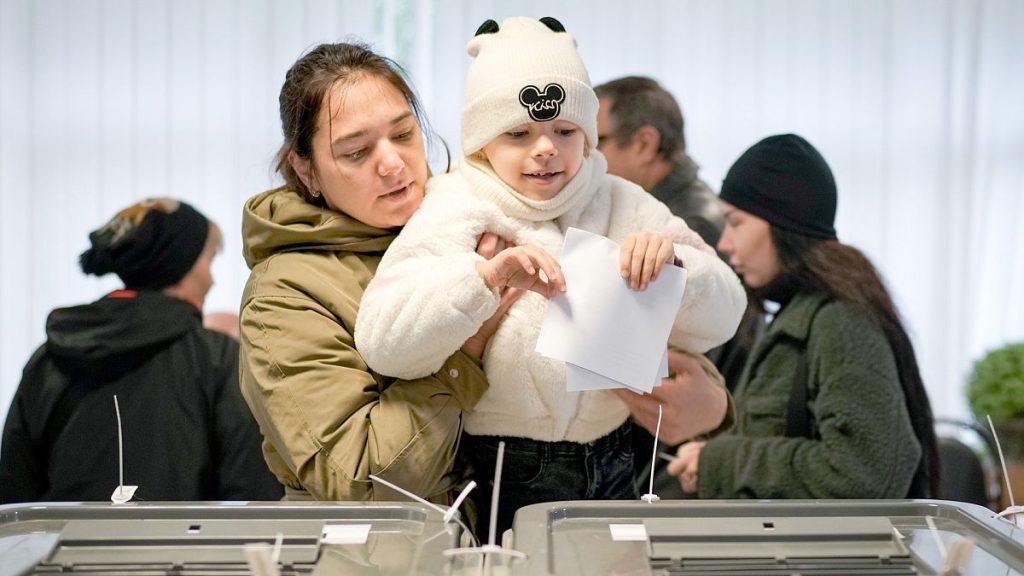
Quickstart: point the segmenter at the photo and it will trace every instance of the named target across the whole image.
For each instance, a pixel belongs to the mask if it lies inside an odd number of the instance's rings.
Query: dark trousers
[[[503,532],[512,526],[515,512],[521,507],[538,503],[571,500],[617,500],[638,498],[633,486],[633,447],[631,437],[631,425],[628,421],[613,432],[592,442],[580,443],[567,441],[545,442],[513,437],[480,436],[464,435],[466,454],[473,465],[473,479],[479,484],[474,492],[478,515],[476,534],[483,544],[488,541],[493,482],[499,441],[505,441],[505,447],[499,499],[496,539],[498,545]]]

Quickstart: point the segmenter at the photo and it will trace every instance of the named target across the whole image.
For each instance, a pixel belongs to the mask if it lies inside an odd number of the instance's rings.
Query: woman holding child
[[[326,500],[404,500],[403,496],[368,478],[371,473],[434,501],[447,504],[460,479],[452,476],[463,411],[473,406],[487,387],[478,359],[487,340],[486,328],[446,361],[438,373],[400,383],[370,371],[354,347],[352,335],[362,294],[385,250],[422,200],[428,174],[420,107],[411,88],[392,62],[356,44],[324,44],[307,53],[290,68],[279,98],[285,142],[277,156],[277,167],[287,184],[249,199],[243,213],[244,256],[252,271],[241,304],[241,384],[244,395],[264,434],[264,454],[269,466],[285,486],[288,498]]]
[[[524,244],[499,253],[497,235],[513,240],[511,231],[482,225],[474,231],[473,254],[465,256],[492,298],[471,329],[426,372],[402,380],[382,375],[369,367],[353,336],[364,293],[386,250],[423,202],[428,172],[424,143],[423,118],[416,97],[394,63],[357,44],[320,45],[294,63],[279,96],[285,141],[276,163],[287,184],[249,199],[243,215],[244,253],[252,272],[241,305],[242,390],[265,436],[264,451],[268,463],[292,497],[325,500],[401,500],[405,498],[369,478],[371,473],[438,503],[449,503],[466,472],[456,458],[466,417],[489,388],[480,361],[500,321],[519,294],[508,287],[526,288],[541,298],[561,289],[559,263],[544,249]],[[640,284],[650,282],[658,269],[678,256],[671,244],[649,235],[630,246],[659,247],[625,275]],[[728,337],[736,324],[727,316],[713,334],[693,331],[691,340],[703,348]],[[712,249],[696,243],[690,249],[717,262]],[[701,287],[701,270],[693,269],[690,284]],[[596,114],[596,100],[588,111],[588,130]],[[742,310],[742,293],[729,295]],[[592,140],[586,148],[599,159]]]

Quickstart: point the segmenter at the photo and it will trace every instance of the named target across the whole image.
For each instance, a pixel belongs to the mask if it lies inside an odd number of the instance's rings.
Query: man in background
[[[716,247],[724,226],[724,212],[714,191],[698,177],[699,166],[687,153],[682,112],[675,98],[654,79],[638,76],[626,76],[594,87],[599,99],[598,127],[598,148],[607,159],[609,172],[638,184],[670,208],[673,214],[680,217],[712,247]],[[738,381],[754,338],[753,333],[748,337],[738,336],[707,354],[730,386]],[[640,493],[648,491],[647,482],[652,466],[650,459],[654,440],[652,435],[637,424],[633,430],[636,479]],[[655,492],[663,498],[684,498],[677,479],[666,471],[666,462],[659,457],[654,464]],[[675,455],[675,445],[660,450]]]
[[[596,86],[595,91],[599,98],[598,129],[598,147],[608,161],[608,172],[638,184],[670,208],[673,214],[680,217],[712,247],[716,246],[724,224],[724,215],[714,191],[698,177],[699,167],[687,153],[683,117],[675,98],[653,79],[639,76],[627,76]]]

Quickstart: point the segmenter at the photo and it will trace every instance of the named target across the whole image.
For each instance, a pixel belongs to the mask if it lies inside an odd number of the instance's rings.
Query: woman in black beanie
[[[735,393],[737,424],[731,432],[705,442],[691,442],[680,447],[668,471],[677,475],[684,490],[706,498],[933,498],[938,482],[938,465],[931,410],[910,341],[895,306],[875,268],[860,251],[837,240],[834,226],[837,198],[836,185],[826,161],[811,144],[799,136],[788,134],[768,137],[747,150],[728,171],[720,193],[728,219],[718,247],[742,279],[756,305],[777,304],[773,321],[753,350]]]

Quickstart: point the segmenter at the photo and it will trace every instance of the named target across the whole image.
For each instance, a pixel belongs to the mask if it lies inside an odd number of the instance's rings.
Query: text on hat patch
[[[525,86],[519,93],[519,101],[526,108],[531,119],[537,122],[543,122],[552,120],[558,117],[560,110],[560,105],[565,97],[565,90],[559,84],[549,83],[541,92],[536,86],[530,85]]]

